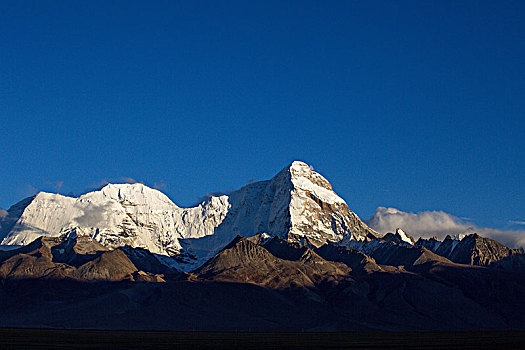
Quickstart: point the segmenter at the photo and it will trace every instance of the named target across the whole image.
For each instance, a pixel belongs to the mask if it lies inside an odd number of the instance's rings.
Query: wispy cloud
[[[46,185],[50,185],[54,188],[57,193],[60,193],[61,188],[63,187],[64,181],[48,181],[47,180]]]
[[[521,230],[511,230],[507,231],[489,228],[479,227],[474,224],[442,211],[424,211],[416,213],[412,213],[404,212],[394,208],[379,207],[368,221],[371,228],[381,233],[393,232],[396,228],[400,228],[416,238],[437,236],[439,239],[443,239],[447,234],[477,233],[484,236],[497,240],[506,245],[513,248],[525,246],[525,231]]]
[[[105,178],[95,183],[94,183],[82,191],[81,194],[93,191],[99,190],[105,186],[109,184],[120,184],[125,183],[129,184],[140,183],[145,183],[143,182],[135,179],[131,177],[127,177],[123,176],[124,177],[112,178]]]
[[[166,183],[162,182],[155,182],[153,188],[158,190],[161,191],[165,190],[167,187]]]
[[[509,220],[508,222],[509,224],[520,225],[525,225],[525,221],[521,221]]]
[[[26,184],[23,189],[22,188],[20,192],[22,197],[24,197],[24,198],[32,196],[40,192],[40,190],[30,184]]]
[[[138,183],[142,183],[142,182],[130,177],[122,177],[118,179],[117,182],[122,182],[130,184]]]
[[[87,206],[88,207],[77,204],[74,205],[81,211],[82,211],[82,215],[79,216],[74,219],[77,223],[83,226],[91,227],[95,227],[106,220],[107,220],[107,216],[111,208],[111,204],[107,202],[107,204]]]

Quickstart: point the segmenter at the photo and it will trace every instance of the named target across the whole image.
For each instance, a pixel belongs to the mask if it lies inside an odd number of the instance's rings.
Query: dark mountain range
[[[256,330],[260,331],[337,330],[456,330],[525,328],[525,275],[522,270],[510,272],[495,265],[489,267],[455,263],[424,248],[383,242],[371,257],[357,250],[331,244],[313,248],[278,238],[269,239],[259,236],[247,238],[238,236],[205,264],[189,274],[173,273],[160,274],[160,268],[146,252],[127,247],[110,251],[87,238],[39,239],[25,247],[2,253],[0,265],[0,308],[0,324],[6,326],[40,325],[57,327],[198,330]],[[143,262],[144,270],[139,270],[132,260]]]
[[[462,264],[468,264],[480,266],[499,266],[509,269],[520,270],[519,265],[525,255],[522,249],[513,249],[509,248],[497,241],[488,238],[482,237],[475,233],[466,236],[461,239],[453,239],[449,234],[442,243],[434,239],[419,239],[414,246],[421,247],[425,247],[439,255],[445,257],[454,262]],[[511,261],[515,263],[507,263]]]
[[[0,326],[134,329],[292,331],[406,330],[449,330],[525,329],[525,255],[523,251],[509,248],[498,242],[475,234],[454,238],[449,236],[442,242],[432,238],[415,240],[401,229],[383,236],[367,227],[334,191],[326,179],[302,162],[293,162],[270,180],[253,183],[227,196],[212,196],[196,207],[180,208],[160,192],[141,185],[110,185],[77,198],[41,193],[16,204],[0,216]]]

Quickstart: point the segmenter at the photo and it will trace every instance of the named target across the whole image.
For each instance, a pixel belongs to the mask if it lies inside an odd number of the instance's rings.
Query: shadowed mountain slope
[[[331,244],[326,244],[315,250],[321,257],[329,261],[334,261],[341,262],[347,265],[355,272],[364,272],[381,271],[381,268],[374,259],[359,251],[342,246],[339,246]]]
[[[156,276],[152,273],[140,271],[122,250],[118,249],[110,251],[89,237],[72,235],[60,237],[40,237],[28,245],[20,248],[0,253],[0,279],[72,279],[82,281],[101,281],[142,280],[146,279],[151,281],[162,280],[161,276]]]
[[[509,248],[497,241],[488,238],[482,237],[475,233],[469,235],[453,238],[449,235],[441,242],[434,238],[426,239],[420,238],[415,245],[417,247],[424,247],[454,262],[462,264],[482,266],[498,266],[502,268],[514,270],[519,270],[523,267],[521,261],[525,259],[524,253],[522,249],[513,249]]]
[[[350,270],[345,264],[325,261],[309,248],[304,247],[301,252],[293,255],[293,259],[284,259],[276,256],[263,246],[257,245],[245,238],[239,236],[214,257],[193,273],[200,279],[215,280],[235,282],[251,283],[275,289],[284,289],[292,287],[298,287],[313,288],[323,281],[343,278],[349,274]]]
[[[379,246],[384,251],[374,259],[361,252],[344,247],[328,244],[314,250],[307,246],[261,235],[257,237],[237,237],[201,267],[193,272],[162,283],[134,283],[162,280],[160,276],[140,271],[124,252],[132,248],[98,251],[88,240],[87,247],[81,247],[84,241],[66,242],[67,238],[40,239],[16,251],[4,252],[0,264],[1,281],[0,285],[0,325],[11,326],[38,325],[47,327],[200,330],[307,331],[384,330],[459,330],[525,328],[525,275],[494,268],[456,264],[423,248],[413,248],[384,241]],[[53,260],[53,252],[64,249],[63,257],[71,258],[71,251],[94,257],[77,267]],[[133,258],[139,261],[145,252],[138,250]],[[144,266],[154,256],[145,255]],[[64,247],[73,246],[67,255]],[[393,265],[378,265],[379,261]]]
[[[491,265],[513,254],[522,253],[517,250],[513,250],[494,240],[482,237],[477,234],[472,234],[465,237],[459,242],[448,256],[449,259],[455,262],[463,264],[469,264],[483,266]]]
[[[438,262],[450,263],[449,260],[424,248],[409,247],[388,242],[383,244],[381,244],[381,249],[376,249],[369,255],[375,259],[375,261],[381,265],[400,266],[411,266],[426,263],[431,261]]]

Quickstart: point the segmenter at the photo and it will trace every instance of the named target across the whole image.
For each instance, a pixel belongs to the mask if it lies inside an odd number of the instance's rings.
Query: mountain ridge
[[[0,326],[31,325],[76,328],[107,328],[201,330],[229,330],[248,329],[264,331],[309,330],[453,330],[525,328],[525,253],[475,234],[438,240],[420,238],[417,242],[400,228],[382,236],[371,230],[333,190],[329,182],[304,162],[294,162],[270,179],[249,184],[227,195],[210,196],[195,207],[181,208],[159,191],[140,184],[111,184],[76,198],[43,192],[15,204],[1,220],[0,240],[14,245],[0,251]]]
[[[305,240],[318,247],[327,242],[347,242],[353,240],[366,240],[374,237],[378,234],[368,227],[333,190],[329,182],[304,162],[295,161],[275,175],[272,179],[249,184],[228,195],[211,196],[196,206],[188,208],[179,207],[161,192],[141,184],[109,184],[97,191],[93,191],[76,198],[41,192],[34,196],[21,201],[10,208],[0,227],[0,243],[6,245],[24,245],[41,236],[57,237],[74,230],[80,234],[89,236],[110,249],[128,245],[135,248],[144,248],[155,254],[176,257],[175,265],[184,270],[190,270],[205,262],[238,234],[249,236],[264,233],[297,242]]]
[[[212,258],[191,273],[158,274],[143,256],[149,251],[132,248],[108,250],[85,235],[80,241],[71,235],[66,237],[42,237],[16,251],[0,252],[0,325],[9,326],[38,325],[72,328],[110,328],[192,330],[223,330],[294,331],[403,330],[460,330],[525,328],[525,316],[522,296],[525,291],[525,275],[494,267],[458,264],[425,249],[387,241],[379,243],[389,248],[373,252],[378,260],[359,251],[330,243],[314,248],[267,235],[248,237],[237,236]],[[87,262],[74,258],[71,254],[90,255]]]

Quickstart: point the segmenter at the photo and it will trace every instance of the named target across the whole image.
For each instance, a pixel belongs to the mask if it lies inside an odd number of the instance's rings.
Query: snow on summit
[[[145,248],[155,253],[168,255],[177,252],[181,249],[178,239],[190,237],[199,237],[211,233],[224,217],[225,213],[218,212],[212,207],[216,201],[210,201],[210,205],[201,204],[193,208],[179,208],[165,194],[141,184],[109,184],[100,190],[91,192],[76,198],[41,192],[35,196],[25,208],[11,230],[0,235],[1,243],[11,245],[26,245],[40,236],[58,236],[75,230],[79,233],[88,235],[104,245],[113,248],[124,245]]]
[[[189,269],[202,263],[231,241],[236,235],[251,236],[263,233],[284,238],[290,241],[306,241],[318,247],[328,241],[343,243],[352,240],[364,240],[376,234],[349,209],[344,200],[335,193],[327,180],[304,162],[295,161],[269,180],[252,183],[228,195],[211,196],[197,206],[189,208],[178,207],[164,194],[143,184],[109,184],[97,191],[87,193],[77,198],[42,192],[13,206],[0,224],[0,244],[5,245],[26,245],[41,236],[60,236],[73,231],[77,234],[89,236],[109,248],[127,245],[147,249],[153,253],[175,257],[182,269]]]
[[[313,171],[310,166],[305,163],[298,161],[294,161],[290,167],[291,176],[291,180],[295,188],[311,192],[315,196],[324,202],[329,204],[340,203],[345,203],[343,199],[341,198],[333,191],[331,186],[327,180],[319,174]]]
[[[103,187],[101,190],[88,193],[80,197],[81,200],[85,200],[99,202],[106,200],[127,201],[136,205],[143,205],[154,204],[156,208],[172,209],[173,207],[177,207],[166,195],[159,191],[151,188],[141,183],[136,183],[132,184],[109,184]]]

